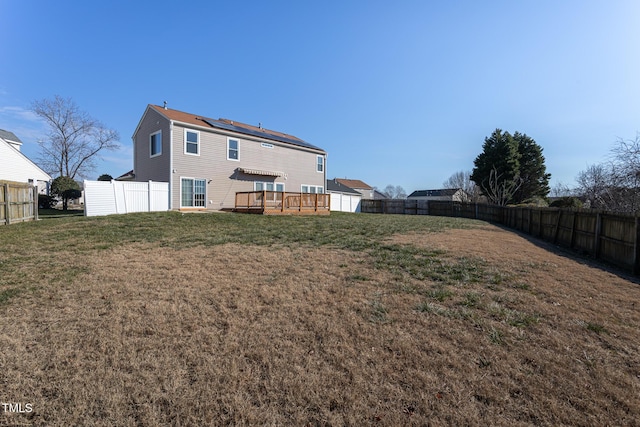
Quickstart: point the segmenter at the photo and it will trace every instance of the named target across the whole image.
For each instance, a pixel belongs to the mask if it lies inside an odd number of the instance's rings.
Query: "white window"
[[[324,172],[324,156],[317,155],[317,172]]]
[[[206,181],[203,179],[181,178],[181,207],[206,207]]]
[[[150,135],[150,157],[153,157],[158,156],[162,154],[162,135],[161,130]]]
[[[269,191],[284,192],[284,183],[264,182],[254,182],[254,190],[257,191]]]
[[[185,129],[185,140],[184,153],[191,155],[199,155],[199,132]]]
[[[228,138],[227,143],[227,148],[228,154],[227,159],[230,160],[238,161],[239,159],[239,141],[235,139]]]
[[[325,189],[321,186],[306,185],[302,185],[301,188],[301,192],[304,193],[312,193],[323,194]]]

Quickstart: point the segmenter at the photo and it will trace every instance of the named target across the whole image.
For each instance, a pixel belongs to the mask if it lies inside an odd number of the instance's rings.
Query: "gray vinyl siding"
[[[134,136],[134,165],[135,181],[151,181],[169,182],[170,176],[170,122],[155,111],[148,108]],[[162,154],[155,157],[150,157],[150,135],[160,130],[162,133]]]
[[[325,187],[326,157],[324,153],[277,143],[269,140],[249,139],[243,136],[230,136],[239,141],[239,161],[227,160],[227,134],[200,127],[187,127],[199,132],[199,156],[185,154],[184,145],[184,126],[175,124],[173,130],[173,159],[172,208],[176,209],[180,208],[180,186],[181,178],[205,179],[207,183],[206,205],[208,209],[216,210],[233,208],[235,204],[235,192],[253,191],[255,181],[266,182],[283,183],[287,192],[299,192],[302,185],[311,185]],[[285,177],[251,175],[239,172],[237,168],[247,168],[285,173]],[[316,172],[317,155],[325,156],[324,172]],[[274,148],[264,148],[261,143],[271,144]]]
[[[170,183],[170,200],[172,209],[181,209],[181,178],[203,179],[207,182],[206,189],[206,208],[211,210],[230,209],[235,206],[235,192],[253,191],[255,182],[266,182],[283,183],[287,192],[300,192],[302,185],[325,187],[327,162],[324,152],[259,138],[237,135],[203,126],[189,125],[177,122],[171,122],[167,117],[148,107],[134,134],[134,165],[135,181],[146,181],[150,180]],[[199,132],[199,155],[185,154],[185,128]],[[158,131],[162,131],[162,154],[156,157],[150,157],[150,135]],[[239,161],[227,160],[227,139],[228,135],[239,141]],[[269,176],[251,175],[239,172],[237,168],[247,168],[267,171],[282,172],[285,176]],[[318,154],[324,157],[324,171],[316,172]],[[270,144],[272,148],[263,148],[262,143]]]

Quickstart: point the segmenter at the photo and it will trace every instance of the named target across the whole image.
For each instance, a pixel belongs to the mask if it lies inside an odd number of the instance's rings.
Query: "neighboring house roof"
[[[148,107],[159,113],[170,120],[187,124],[235,132],[241,134],[259,137],[312,149],[324,152],[324,150],[292,135],[263,128],[260,126],[255,126],[227,119],[213,119],[197,115],[150,104]]]
[[[328,191],[339,192],[347,194],[362,195],[359,192],[341,183],[336,179],[330,179],[332,180],[327,180],[326,185],[326,190]]]
[[[374,190],[374,200],[382,200],[389,199],[389,196],[377,190]]]
[[[435,190],[417,190],[412,193],[407,197],[435,197],[452,196],[462,189],[437,189]]]
[[[34,179],[40,181],[49,181],[53,178],[44,171],[21,152],[15,145],[15,139],[19,139],[11,132],[4,131],[0,138],[0,179],[4,179],[21,182],[28,182],[29,179]],[[5,135],[9,138],[4,138]]]
[[[22,146],[22,141],[12,132],[4,130],[5,129],[0,129],[0,139],[2,139],[19,147],[21,144]]]
[[[116,181],[122,181],[131,180],[135,178],[135,174],[133,170],[131,170],[115,178]]]
[[[372,187],[360,180],[348,179],[344,179],[336,178],[336,181],[344,185],[353,189],[362,189],[369,190],[373,189]]]

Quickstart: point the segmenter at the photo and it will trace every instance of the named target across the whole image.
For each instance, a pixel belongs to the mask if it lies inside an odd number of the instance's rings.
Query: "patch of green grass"
[[[442,259],[443,252],[406,246],[385,244],[383,240],[397,233],[422,232],[438,232],[454,228],[471,228],[483,223],[474,220],[428,216],[353,214],[333,213],[329,216],[265,216],[221,213],[201,214],[183,214],[176,211],[92,217],[77,216],[82,212],[52,210],[42,213],[46,219],[3,227],[0,236],[0,274],[8,271],[7,279],[11,287],[32,286],[34,282],[49,284],[71,279],[74,272],[65,272],[66,266],[57,265],[51,270],[38,275],[34,272],[50,268],[33,254],[47,254],[47,260],[78,260],[77,264],[82,265],[82,258],[93,251],[103,251],[131,243],[150,244],[179,250],[199,246],[212,246],[230,243],[243,245],[328,247],[360,252],[373,258],[375,267],[387,270],[400,282],[405,275],[422,280],[436,280],[448,283],[464,278],[469,267],[453,267],[463,271],[453,278],[447,278],[452,267],[445,264]],[[21,278],[11,266],[17,265],[33,273],[28,277]],[[351,280],[369,280],[365,276],[354,275]]]
[[[68,218],[67,217],[75,216],[80,217],[84,216],[84,209],[69,209],[65,211],[61,209],[55,209],[38,209],[38,217],[41,219]]]
[[[376,323],[385,323],[389,320],[387,318],[388,310],[384,306],[378,298],[370,302],[371,313],[370,320]]]
[[[492,327],[488,332],[488,336],[491,343],[498,345],[502,345],[505,343],[504,340],[504,334],[498,329]]]
[[[464,299],[460,302],[460,305],[470,308],[474,308],[479,306],[481,298],[481,295],[478,294],[473,292],[469,292],[464,295]]]
[[[368,277],[360,274],[354,274],[346,277],[346,281],[351,284],[355,282],[366,282],[372,280]]]
[[[369,253],[374,257],[374,267],[381,269],[385,269],[395,273],[400,272],[418,280],[430,280],[447,284],[453,284],[458,285],[468,283],[475,283],[493,279],[487,272],[484,261],[478,258],[463,257],[456,259],[447,259],[443,257],[445,251],[398,245],[372,245]]]
[[[249,244],[269,246],[298,244],[316,246],[330,246],[343,249],[378,252],[379,264],[391,264],[404,258],[406,267],[420,262],[421,258],[429,257],[429,251],[409,249],[399,249],[394,245],[384,245],[379,242],[396,233],[444,231],[449,228],[470,228],[480,222],[458,218],[445,218],[425,216],[381,215],[365,214],[353,215],[333,213],[329,216],[308,217],[288,216],[270,216],[231,214],[183,214],[179,212],[157,212],[97,217],[83,217],[71,216],[50,220],[16,224],[5,228],[0,236],[0,247],[12,253],[16,247],[31,252],[40,250],[55,251],[63,248],[74,247],[78,252],[98,248],[102,249],[133,242],[149,242],[180,249],[201,245],[209,246],[230,243]],[[409,260],[416,255],[419,259]]]
[[[2,291],[0,291],[0,305],[7,304],[10,299],[15,297],[23,292],[23,289],[17,288],[9,288]]]
[[[427,291],[426,295],[430,298],[434,299],[440,302],[442,302],[452,297],[453,296],[453,292],[452,292],[448,289],[442,286],[438,286],[428,291]]]
[[[499,303],[494,301],[488,307],[488,312],[497,320],[502,321],[511,326],[518,327],[527,327],[539,322],[539,315],[535,314],[531,314],[507,308],[503,306]]]
[[[608,333],[607,329],[602,325],[597,323],[589,322],[585,322],[585,327],[586,329],[595,333],[599,335],[602,333]]]
[[[514,283],[511,287],[515,289],[526,290],[530,290],[531,288],[531,286],[529,284],[521,282],[516,282],[518,283]]]
[[[447,316],[449,311],[445,308],[437,304],[431,302],[425,301],[417,306],[416,308],[419,312]]]

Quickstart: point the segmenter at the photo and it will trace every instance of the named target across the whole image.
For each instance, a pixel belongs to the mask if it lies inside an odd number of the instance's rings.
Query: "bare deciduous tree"
[[[573,194],[573,190],[566,184],[562,182],[558,182],[551,190],[551,192],[552,196],[557,198],[566,197],[571,197]]]
[[[498,173],[495,167],[492,169],[487,183],[482,185],[482,191],[489,201],[491,203],[501,206],[506,206],[518,189],[519,189],[523,182],[519,175],[516,175],[513,179],[509,180],[503,179],[502,174]]]
[[[464,198],[465,198],[464,202],[477,202],[480,197],[480,188],[471,179],[471,171],[458,171],[449,177],[443,184],[444,188],[451,189],[461,189],[465,192]]]
[[[611,171],[614,188],[618,191],[620,199],[618,203],[620,210],[627,212],[636,212],[640,207],[640,134],[637,133],[635,139],[631,140],[624,140],[619,138],[611,151],[613,156]]]
[[[95,161],[102,150],[114,150],[118,148],[119,134],[114,130],[108,129],[100,122],[79,109],[73,100],[69,98],[63,98],[57,95],[52,99],[44,99],[32,102],[31,110],[44,120],[49,127],[48,140],[39,142],[42,152],[39,158],[40,165],[48,172],[55,176],[65,176],[74,179],[78,177],[87,177],[95,168]]]
[[[627,213],[634,213],[640,210],[640,134],[637,134],[635,139],[631,140],[618,139],[611,151],[609,162],[589,166],[585,171],[581,171],[576,179],[578,184],[577,192],[587,199],[591,208]]]
[[[387,195],[390,199],[406,199],[407,195],[403,187],[398,185],[396,186],[390,184],[388,185],[387,185],[383,191],[383,193]]]

